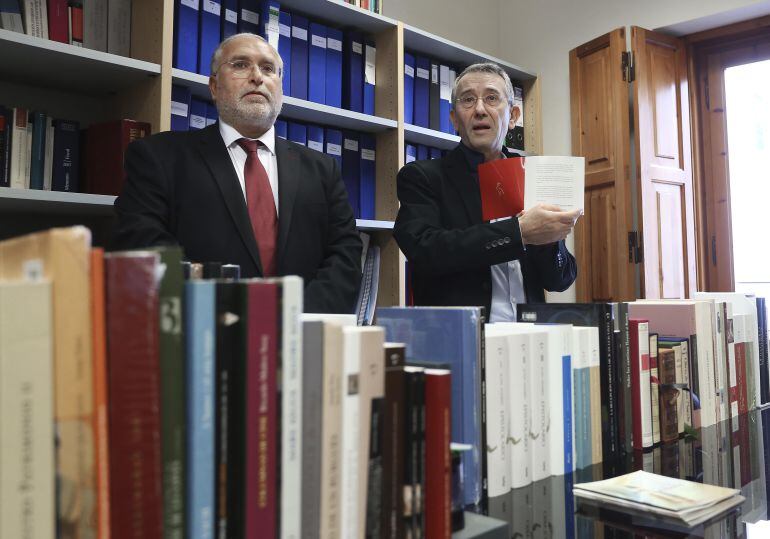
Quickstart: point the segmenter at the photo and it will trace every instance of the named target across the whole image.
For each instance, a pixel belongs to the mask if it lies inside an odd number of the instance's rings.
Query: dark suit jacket
[[[118,223],[111,247],[121,249],[174,244],[182,245],[187,260],[199,262],[216,261],[240,265],[242,277],[262,277],[262,268],[243,193],[227,149],[215,124],[199,131],[162,133],[131,143],[124,158],[127,178],[122,194],[116,201]],[[279,216],[277,246],[277,274],[282,275],[300,275],[305,281],[304,307],[306,312],[352,313],[355,306],[361,274],[360,260],[362,244],[355,228],[355,220],[337,164],[333,158],[276,137],[279,190]]]
[[[395,224],[394,236],[411,265],[412,288],[415,305],[450,306],[484,306],[489,317],[492,293],[491,266],[516,259],[520,259],[527,302],[544,302],[544,290],[563,291],[575,280],[577,270],[574,257],[569,253],[563,241],[545,246],[523,246],[517,218],[490,224],[482,220],[481,200],[475,164],[471,166],[465,154],[470,151],[459,145],[442,159],[418,161],[408,164],[400,170],[397,180],[398,196],[401,204]]]

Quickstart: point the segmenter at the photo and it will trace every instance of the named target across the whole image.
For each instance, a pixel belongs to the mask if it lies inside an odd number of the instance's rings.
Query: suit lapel
[[[476,224],[482,222],[481,200],[477,177],[473,174],[461,147],[459,145],[444,159],[442,164],[445,170],[445,177],[449,180],[448,182],[457,193],[465,209],[468,219],[471,224]]]
[[[222,194],[224,201],[245,246],[258,268],[259,272],[262,273],[262,268],[256,241],[253,232],[242,189],[229,154],[220,135],[218,123],[201,130],[199,150]]]
[[[275,143],[278,168],[279,200],[279,206],[278,210],[279,216],[277,246],[277,258],[279,269],[283,259],[283,255],[289,235],[294,205],[299,187],[301,171],[297,153],[290,143],[280,138],[276,137]]]

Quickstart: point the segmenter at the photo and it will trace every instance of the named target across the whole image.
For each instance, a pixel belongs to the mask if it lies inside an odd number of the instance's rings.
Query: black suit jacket
[[[491,266],[516,259],[520,260],[527,302],[545,302],[544,290],[563,291],[575,280],[577,270],[574,257],[569,253],[563,241],[545,246],[523,246],[517,218],[489,224],[483,221],[477,171],[465,155],[470,151],[459,145],[442,159],[412,162],[401,169],[397,179],[398,197],[401,204],[395,224],[394,236],[411,265],[412,287],[415,305],[450,306],[484,306],[489,317],[492,294]]]
[[[198,262],[215,261],[240,265],[242,277],[262,277],[262,268],[256,241],[253,234],[242,189],[217,123],[199,131],[161,133],[129,144],[125,159],[127,179],[122,193],[115,203],[119,222],[112,243],[113,248],[124,249],[160,245],[182,245],[187,259]],[[361,274],[360,261],[362,243],[356,231],[354,217],[336,161],[330,157],[305,147],[276,137],[275,146],[278,165],[279,194],[277,252],[277,275],[300,275],[305,281],[304,308],[306,312],[352,313],[355,306]]]

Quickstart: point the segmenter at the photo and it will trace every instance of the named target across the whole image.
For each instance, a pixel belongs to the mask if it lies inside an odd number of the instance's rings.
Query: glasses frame
[[[457,107],[467,111],[476,108],[478,101],[481,100],[485,108],[496,110],[503,103],[510,103],[505,97],[497,93],[490,93],[480,96],[476,96],[469,94],[459,97],[456,100]],[[485,100],[490,97],[494,97],[500,101],[495,105],[490,104]],[[472,97],[474,99],[472,103],[468,102],[468,104],[464,103],[463,99]]]
[[[216,74],[226,65],[229,66],[230,72],[230,76],[236,79],[248,79],[255,68],[262,76],[275,76],[281,79],[282,73],[282,68],[276,65],[274,73],[264,73],[260,67],[259,64],[248,59],[236,59],[222,62],[219,67]],[[250,68],[247,68],[241,72],[234,67],[233,64],[238,62],[245,62],[251,64]]]

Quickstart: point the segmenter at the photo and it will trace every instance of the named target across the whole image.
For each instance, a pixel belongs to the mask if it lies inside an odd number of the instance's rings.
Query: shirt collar
[[[237,144],[237,141],[243,138],[249,138],[242,135],[233,127],[219,118],[219,130],[226,147],[230,148],[232,145]],[[261,136],[256,139],[250,139],[259,141],[272,153],[270,154],[275,155],[275,130],[273,125],[271,128]]]
[[[459,145],[462,150],[468,164],[471,169],[475,172],[480,164],[484,163],[485,159],[484,155],[480,152],[474,150],[468,147],[462,142]],[[509,157],[504,150],[500,152],[503,154],[503,158]]]

